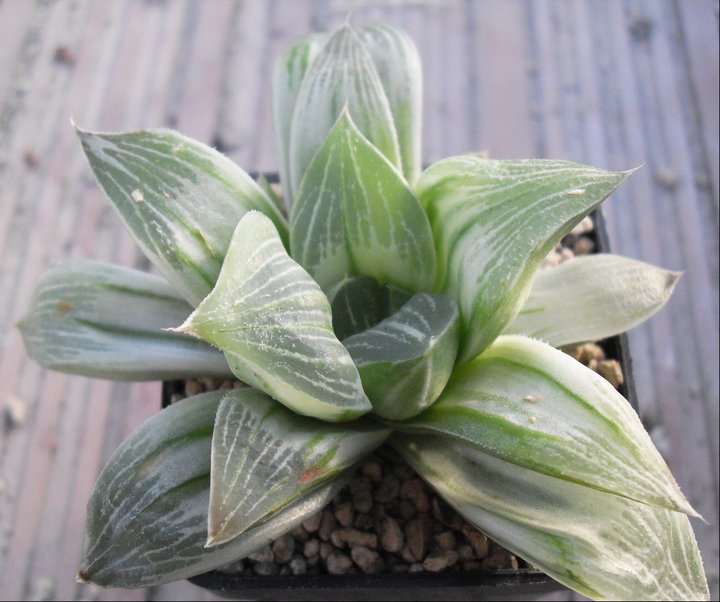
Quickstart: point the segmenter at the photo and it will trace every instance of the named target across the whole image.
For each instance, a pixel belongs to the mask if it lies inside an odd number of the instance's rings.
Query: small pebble
[[[573,251],[576,256],[581,255],[589,254],[594,252],[595,248],[595,244],[591,238],[583,236],[579,238],[577,242],[573,246]]]
[[[383,476],[383,472],[381,466],[377,462],[371,461],[367,461],[362,465],[361,472],[362,474],[370,479],[374,483],[379,483]]]
[[[346,574],[352,565],[352,560],[345,554],[338,552],[333,552],[327,557],[326,562],[327,569],[330,574]]]
[[[426,515],[422,515],[407,523],[404,532],[408,547],[415,560],[419,562],[423,560],[427,553],[429,545],[430,528],[429,521]]]
[[[458,553],[453,550],[439,550],[428,555],[423,562],[423,566],[427,571],[434,572],[439,572],[444,570],[456,563],[458,559]]]
[[[354,517],[353,507],[351,502],[347,501],[340,504],[335,508],[334,513],[336,519],[339,524],[344,527],[350,527],[353,525]]]
[[[316,539],[309,539],[305,544],[303,549],[303,553],[306,558],[310,558],[315,557],[319,554],[320,546],[320,542]]]
[[[318,531],[319,537],[324,541],[329,541],[332,531],[337,527],[337,522],[333,514],[330,510],[326,509],[322,513],[322,517]]]
[[[320,526],[323,514],[322,510],[306,520],[302,523],[302,527],[309,533],[313,533],[317,532]]]
[[[343,543],[349,545],[351,548],[359,545],[371,548],[377,548],[378,544],[378,536],[374,533],[369,533],[350,528],[342,528],[334,531],[333,535],[337,534],[338,539]]]
[[[289,566],[290,570],[293,575],[299,575],[307,573],[307,561],[303,557],[296,555],[291,559]]]
[[[280,572],[278,565],[271,561],[269,562],[259,562],[254,565],[253,570],[257,575],[267,576],[276,575]]]
[[[408,572],[410,573],[423,572],[424,570],[422,563],[415,562],[409,566]]]
[[[441,549],[448,550],[456,548],[457,542],[454,533],[451,531],[444,531],[434,536],[434,540],[437,546]]]
[[[272,550],[275,562],[279,564],[286,564],[290,562],[293,556],[295,547],[295,540],[290,534],[286,534],[275,540],[272,544]]]
[[[624,379],[621,367],[618,361],[613,359],[614,360],[603,360],[598,362],[597,366],[597,370],[600,375],[611,383],[613,387],[617,388],[624,383]]]
[[[254,553],[249,555],[248,558],[253,561],[260,563],[265,562],[272,562],[274,559],[274,555],[270,545],[267,545],[262,548]]]
[[[483,559],[487,557],[489,552],[489,544],[487,536],[466,523],[461,530],[468,540],[478,558]]]
[[[362,513],[369,513],[373,505],[372,492],[372,484],[369,478],[363,475],[360,476],[356,476],[350,483],[350,490],[352,501],[352,505],[355,510]]]
[[[431,504],[423,483],[420,479],[413,479],[403,483],[401,487],[401,492],[400,494],[402,499],[410,501],[414,504],[416,510],[421,513],[425,513],[431,511]]]
[[[380,534],[381,544],[384,549],[390,552],[397,552],[401,550],[405,540],[404,535],[397,522],[392,517],[387,517],[382,520]]]
[[[354,525],[357,529],[364,530],[369,530],[373,528],[375,523],[375,519],[368,514],[358,514],[354,521]]]
[[[400,494],[401,485],[397,476],[393,474],[390,474],[383,477],[377,490],[375,493],[375,500],[381,504],[386,504],[396,499]]]
[[[335,550],[331,544],[327,542],[322,542],[320,545],[319,556],[325,561]]]
[[[462,561],[467,561],[471,560],[475,558],[475,554],[473,549],[469,544],[464,544],[459,546],[457,550],[459,555],[459,559]]]
[[[377,552],[362,545],[353,547],[351,553],[352,559],[359,568],[366,574],[375,574],[381,572],[385,567],[383,560]]]

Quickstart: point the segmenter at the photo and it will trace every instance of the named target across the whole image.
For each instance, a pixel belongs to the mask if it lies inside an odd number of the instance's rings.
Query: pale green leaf
[[[327,297],[307,273],[288,256],[271,221],[260,213],[250,211],[238,224],[215,288],[178,330],[200,337],[223,350],[233,372],[243,381],[264,391],[298,413],[332,421],[350,420],[370,410],[371,406],[362,389],[359,375],[348,353],[333,333],[331,312]]]
[[[402,165],[402,172],[409,183],[413,184],[421,172],[422,81],[422,71],[419,54],[414,43],[408,34],[388,24],[380,23],[359,26],[356,30],[358,36],[365,46],[372,58],[390,106],[397,132]]]
[[[257,178],[257,184],[266,194],[271,201],[272,201],[278,212],[282,213],[285,211],[284,207],[283,200],[278,190],[276,190],[264,174],[260,173]]]
[[[707,600],[709,595],[698,548],[687,515],[648,505],[533,471],[504,461],[461,442],[439,436],[419,435],[393,435],[391,442],[416,471],[467,520],[494,540],[560,582],[588,597],[601,600]]]
[[[629,403],[603,378],[564,353],[544,343],[520,336],[502,336],[484,354],[456,370],[442,395],[433,406],[413,420],[397,427],[414,431],[440,433],[461,440],[505,461],[564,480],[571,481],[646,503],[697,515],[683,495],[664,461]]]
[[[381,82],[370,55],[353,30],[348,26],[343,26],[334,33],[323,47],[306,72],[296,98],[291,127],[289,160],[291,197],[296,200],[300,184],[306,170],[341,114],[343,107],[347,106],[360,131],[395,167],[402,167],[396,131],[390,107]]]
[[[665,270],[646,263],[606,253],[575,257],[555,268],[542,270],[537,273],[528,299],[520,312],[505,330],[509,334],[523,334],[541,339],[556,347],[582,342],[599,340],[624,332],[646,320],[660,309],[668,300],[681,274]]]
[[[282,235],[286,236],[285,219],[268,197],[246,173],[227,158],[208,146],[169,130],[150,130],[122,133],[94,133],[78,130],[82,145],[94,174],[125,225],[145,253],[178,292],[193,305],[197,305],[213,288],[235,225],[248,210],[258,210],[270,216]]]
[[[290,245],[292,256],[307,269],[324,289],[328,289],[348,275],[362,274],[374,277],[383,284],[390,283],[411,291],[421,291],[431,288],[435,275],[435,255],[430,225],[421,205],[401,175],[361,133],[345,110],[310,165],[305,176],[291,215],[291,238]]]
[[[443,160],[427,169],[418,180],[417,193],[427,212],[433,228],[438,259],[436,290],[453,295],[459,302],[462,324],[462,345],[459,361],[464,362],[478,355],[500,334],[521,308],[529,293],[535,271],[549,250],[577,223],[611,193],[627,176],[628,172],[614,173],[565,161],[537,160],[492,160],[466,156]]]
[[[351,427],[335,425],[309,418],[298,416],[259,391],[251,390],[243,394],[225,397],[218,410],[213,439],[208,544],[214,546],[233,539],[258,522],[274,515],[304,495],[347,469],[371,452],[385,440],[391,431],[372,422],[360,420],[353,423]]]
[[[459,317],[457,305],[453,299],[445,295],[417,293],[400,310],[368,330],[347,338],[343,342],[358,367],[364,389],[373,406],[374,413],[391,420],[403,420],[414,416],[432,404],[442,392],[452,372],[459,344]]]
[[[163,410],[141,425],[121,444],[99,476],[88,506],[86,549],[77,580],[115,587],[145,587],[187,578],[213,569],[253,553],[323,508],[347,481],[349,473],[338,476],[307,494],[269,519],[249,529],[241,536],[225,544],[206,549],[211,458],[211,441],[216,410],[223,397],[241,398],[251,390],[217,391],[186,399]]]
[[[297,95],[305,73],[327,39],[327,34],[312,33],[290,44],[276,61],[273,72],[272,85],[272,110],[274,135],[277,155],[279,159],[279,165],[280,179],[284,189],[284,200],[288,211],[292,204],[290,180],[289,161],[290,136],[293,112]]]
[[[18,325],[22,333],[28,354],[42,366],[55,370],[94,377],[122,380],[154,380],[184,378],[200,375],[226,377],[232,374],[222,354],[208,345],[189,336],[165,331],[187,317],[193,309],[164,280],[147,273],[100,262],[86,260],[56,266],[45,273],[37,286],[28,309]]]
[[[370,328],[388,316],[387,307],[387,289],[374,278],[367,276],[351,276],[338,283],[328,294],[331,305],[333,325],[333,329],[338,339],[342,341],[348,337]]]

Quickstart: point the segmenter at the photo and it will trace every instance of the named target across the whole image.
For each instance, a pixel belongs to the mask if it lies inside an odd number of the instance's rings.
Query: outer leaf
[[[170,130],[150,130],[115,134],[78,131],[87,157],[97,179],[125,225],[146,254],[179,293],[193,305],[197,305],[213,287],[235,226],[245,212],[254,209],[269,215],[284,237],[287,227],[282,215],[267,196],[245,172],[224,156],[207,146]]]
[[[45,273],[33,296],[29,309],[18,325],[23,335],[27,351],[32,358],[46,368],[88,376],[122,380],[154,380],[183,378],[199,375],[228,377],[231,373],[223,355],[206,344],[184,335],[168,332],[164,329],[184,319],[193,309],[162,279],[143,272],[95,261],[80,261],[57,266]]]
[[[414,183],[421,171],[422,82],[422,71],[419,54],[413,41],[406,33],[388,24],[363,25],[355,30],[371,56],[388,99],[397,132],[403,172],[407,182]]]
[[[394,165],[399,168],[401,161],[396,131],[390,107],[381,82],[371,58],[364,46],[349,26],[344,26],[335,32],[324,46],[307,71],[297,94],[291,128],[289,161],[292,197],[296,199],[302,178],[311,161],[322,145],[346,105],[363,135]]]
[[[697,515],[682,494],[672,475],[629,403],[603,378],[565,354],[541,342],[518,336],[503,336],[481,356],[457,370],[440,398],[432,407],[402,428],[449,435],[505,461],[564,480],[571,481],[646,503]]]
[[[259,391],[249,390],[242,395],[226,396],[218,409],[213,440],[208,544],[213,546],[233,539],[258,522],[270,517],[304,495],[347,469],[372,451],[386,439],[390,431],[371,422],[357,421],[350,427],[341,427],[296,415]]]
[[[576,257],[555,268],[538,271],[530,295],[522,309],[505,331],[510,334],[524,334],[541,339],[556,347],[581,342],[599,340],[624,332],[646,320],[663,306],[671,295],[680,274],[620,256],[603,254]]]
[[[358,367],[364,388],[373,405],[373,412],[390,420],[403,420],[416,415],[433,403],[441,393],[451,375],[457,352],[459,340],[459,315],[456,303],[452,298],[444,295],[417,293],[399,311],[370,329],[350,337],[343,342]]]
[[[349,474],[340,476],[309,493],[265,522],[253,527],[231,542],[208,549],[203,547],[207,536],[211,440],[215,413],[221,399],[226,396],[243,396],[249,390],[228,392],[218,391],[189,398],[162,411],[140,426],[115,452],[99,477],[88,506],[86,549],[78,579],[104,586],[137,587],[156,585],[196,575],[253,553],[274,539],[287,532],[326,505],[349,478]]]
[[[521,308],[529,292],[534,274],[542,259],[556,242],[615,189],[629,173],[613,173],[569,162],[542,160],[498,161],[466,156],[444,160],[430,167],[418,181],[417,192],[429,216],[433,229],[438,257],[437,289],[452,295],[459,301],[463,341],[459,361],[465,362],[482,352],[503,330]]]
[[[292,203],[289,163],[290,137],[292,118],[296,98],[305,73],[327,39],[327,35],[314,33],[292,43],[277,60],[274,67],[272,83],[272,99],[273,123],[276,148],[280,166],[280,177],[284,190],[284,199],[288,213]]]
[[[382,283],[391,283],[412,291],[426,290],[431,287],[435,276],[435,255],[430,224],[419,202],[399,173],[358,130],[345,110],[310,165],[305,176],[291,216],[291,253],[313,276],[325,290],[349,274],[362,274],[374,277]]]
[[[567,586],[594,599],[621,600],[691,600],[708,599],[709,595],[698,548],[688,518],[683,514],[647,505],[549,476],[506,462],[469,446],[436,435],[393,436],[392,443],[417,472],[425,479],[464,517],[496,541]]]
[[[350,420],[370,410],[371,406],[362,389],[359,375],[348,353],[333,333],[330,308],[326,296],[308,274],[288,256],[271,221],[260,213],[251,212],[242,219],[237,227],[215,288],[178,330],[200,337],[223,350],[234,373],[242,380],[264,391],[298,413],[332,421]]]

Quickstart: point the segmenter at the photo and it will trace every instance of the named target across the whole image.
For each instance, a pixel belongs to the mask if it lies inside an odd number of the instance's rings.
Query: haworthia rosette
[[[291,195],[295,199],[306,170],[346,105],[362,134],[397,168],[402,167],[396,131],[389,103],[371,57],[355,32],[348,25],[337,30],[324,45],[306,72],[296,98],[291,127],[289,161]]]
[[[437,402],[422,414],[398,427],[404,430],[440,434],[460,440],[505,461],[563,480],[574,482],[649,504],[698,516],[683,495],[664,461],[629,403],[603,378],[564,353],[544,343],[521,336],[502,336],[483,355],[457,369]]]
[[[435,253],[430,225],[421,205],[399,172],[359,131],[347,111],[343,111],[307,170],[291,214],[290,248],[293,257],[308,270],[325,290],[349,275],[361,274],[374,277],[383,284],[390,283],[411,291],[429,290],[435,278]]]
[[[374,413],[391,420],[404,420],[416,415],[433,403],[443,390],[452,372],[459,344],[459,315],[456,302],[446,295],[417,293],[402,308],[370,329],[350,337],[343,341],[359,370],[365,392],[373,405]]]
[[[223,350],[231,368],[238,378],[270,395],[298,413],[331,421],[351,420],[369,411],[371,406],[362,389],[359,375],[349,355],[333,332],[330,307],[326,296],[312,278],[289,257],[271,221],[259,212],[250,212],[238,224],[215,288],[178,330],[201,338]]]
[[[432,224],[438,258],[436,289],[453,295],[459,303],[462,322],[462,346],[459,362],[465,362],[479,354],[500,334],[521,308],[529,293],[534,273],[545,255],[577,223],[611,193],[627,177],[628,172],[609,172],[565,161],[541,160],[492,160],[469,156],[445,159],[432,166],[421,175],[416,190]]]
[[[251,390],[229,392],[218,391],[193,397],[174,404],[146,421],[123,442],[100,474],[88,505],[86,548],[77,580],[109,587],[148,587],[191,577],[252,554],[323,508],[347,481],[350,475],[342,474],[304,495],[286,508],[226,544],[206,548],[211,460],[211,442],[216,411],[221,400],[226,397],[240,398]]]
[[[82,145],[95,176],[125,225],[147,256],[181,295],[193,305],[197,305],[213,288],[232,234],[236,224],[248,210],[258,210],[268,215],[284,237],[286,233],[286,220],[271,200],[245,172],[226,157],[208,146],[171,130],[148,130],[124,133],[95,133],[78,130]]]
[[[217,414],[213,439],[208,544],[213,546],[230,541],[257,523],[273,516],[294,501],[355,464],[380,445],[391,431],[369,421],[358,420],[350,427],[323,422],[295,414],[257,390],[248,390],[239,395],[228,395],[222,400]]]
[[[687,515],[648,505],[533,471],[502,460],[462,442],[438,435],[393,435],[391,442],[416,471],[467,520],[494,540],[560,582],[588,597],[600,600],[707,600],[709,596],[699,551]]]
[[[646,263],[611,254],[595,254],[573,258],[555,268],[542,270],[536,275],[530,294],[522,309],[506,329],[506,334],[523,334],[541,339],[556,347],[582,342],[599,340],[624,332],[648,319],[667,302],[680,276],[677,272],[662,269]]]
[[[227,377],[233,375],[223,355],[208,345],[191,337],[164,330],[184,320],[193,308],[162,279],[144,272],[100,262],[84,260],[56,266],[44,274],[34,293],[28,309],[18,325],[22,333],[28,354],[42,366],[55,370],[94,377],[121,380],[156,380],[193,377],[199,374],[218,377]]]

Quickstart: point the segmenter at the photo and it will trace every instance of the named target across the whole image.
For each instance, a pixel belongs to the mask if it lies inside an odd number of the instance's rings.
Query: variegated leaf
[[[367,276],[351,276],[338,283],[328,294],[331,305],[333,324],[333,329],[338,339],[342,341],[348,337],[370,328],[388,316],[387,309],[387,289],[374,278]]]
[[[86,549],[77,580],[111,587],[146,587],[182,579],[208,571],[253,553],[324,507],[347,481],[350,473],[340,475],[308,493],[266,521],[249,529],[241,536],[225,544],[206,549],[211,455],[211,441],[216,410],[221,399],[227,396],[238,398],[251,393],[249,389],[231,392],[218,391],[193,397],[174,404],[146,421],[121,444],[99,476],[88,506]]]
[[[147,273],[100,262],[86,260],[59,265],[46,272],[39,283],[26,313],[19,323],[28,354],[42,366],[55,370],[94,377],[122,380],[154,380],[184,378],[200,375],[226,377],[232,374],[222,354],[208,345],[185,335],[163,330],[184,320],[193,309],[164,280]]]
[[[393,436],[392,443],[416,471],[467,520],[503,546],[560,582],[588,597],[601,600],[707,600],[709,595],[699,551],[688,518],[683,514],[648,505],[533,471],[505,461],[463,443],[445,437],[420,434]]]
[[[344,106],[348,108],[363,135],[396,167],[402,167],[396,131],[390,107],[381,82],[370,55],[353,30],[348,26],[343,26],[334,33],[323,47],[306,72],[296,98],[291,127],[289,161],[291,195],[295,199],[305,172],[313,158],[322,146],[328,134],[340,116]]]
[[[169,130],[149,130],[124,133],[94,133],[78,130],[83,147],[94,174],[125,225],[148,257],[181,295],[193,305],[197,305],[213,287],[235,226],[248,210],[258,210],[270,216],[283,237],[287,235],[285,219],[268,197],[246,173],[227,158],[208,146]]]
[[[272,85],[272,103],[274,135],[277,155],[279,159],[280,179],[284,189],[284,200],[288,213],[292,203],[289,166],[289,158],[290,136],[293,112],[297,95],[306,72],[327,39],[327,34],[312,33],[290,44],[276,61],[273,72]]]
[[[259,212],[249,212],[238,224],[215,288],[177,331],[198,336],[223,350],[233,372],[243,381],[264,391],[298,413],[332,421],[351,420],[370,410],[371,406],[362,389],[359,375],[348,353],[333,333],[330,306],[324,293],[306,272],[288,256],[271,221]]]
[[[359,370],[363,387],[373,406],[373,412],[387,419],[402,420],[413,417],[429,406],[438,398],[450,377],[456,357],[459,339],[459,317],[457,305],[453,299],[445,295],[417,293],[401,309],[372,328],[348,338],[343,341]]]
[[[520,312],[505,330],[509,334],[523,334],[541,339],[556,347],[582,342],[599,340],[624,332],[646,320],[660,309],[670,297],[680,274],[659,268],[650,264],[606,253],[575,257],[555,268],[542,270],[537,273],[528,299]]]
[[[396,127],[404,177],[410,184],[414,183],[421,171],[422,82],[422,71],[419,54],[412,38],[403,31],[388,24],[379,23],[359,26],[355,31],[371,56],[387,97]]]
[[[353,423],[351,427],[334,425],[294,414],[259,391],[249,390],[240,395],[226,396],[221,403],[217,414],[213,439],[208,541],[207,545],[214,546],[233,539],[257,523],[271,517],[305,494],[344,471],[370,453],[385,440],[391,431],[372,422],[362,420]]]
[[[435,275],[435,253],[430,225],[421,205],[400,174],[376,148],[361,133],[344,110],[307,170],[291,215],[291,238],[290,245],[292,256],[307,269],[324,289],[328,289],[348,275],[360,274],[374,277],[382,283],[391,283],[411,291],[427,290],[432,287]]]
[[[417,193],[429,216],[433,229],[438,257],[436,289],[452,295],[458,300],[462,322],[462,345],[459,362],[468,361],[480,353],[500,334],[521,308],[529,293],[533,276],[542,259],[556,243],[605,198],[627,177],[628,172],[614,173],[565,161],[537,160],[493,160],[465,156],[447,159],[435,164],[423,173],[417,184]]]
[[[461,440],[503,460],[559,479],[574,482],[646,503],[698,516],[681,492],[670,471],[629,403],[604,379],[569,356],[544,343],[520,336],[502,336],[483,355],[457,369],[438,401],[425,412],[413,420],[398,426],[404,430],[439,433]]]

